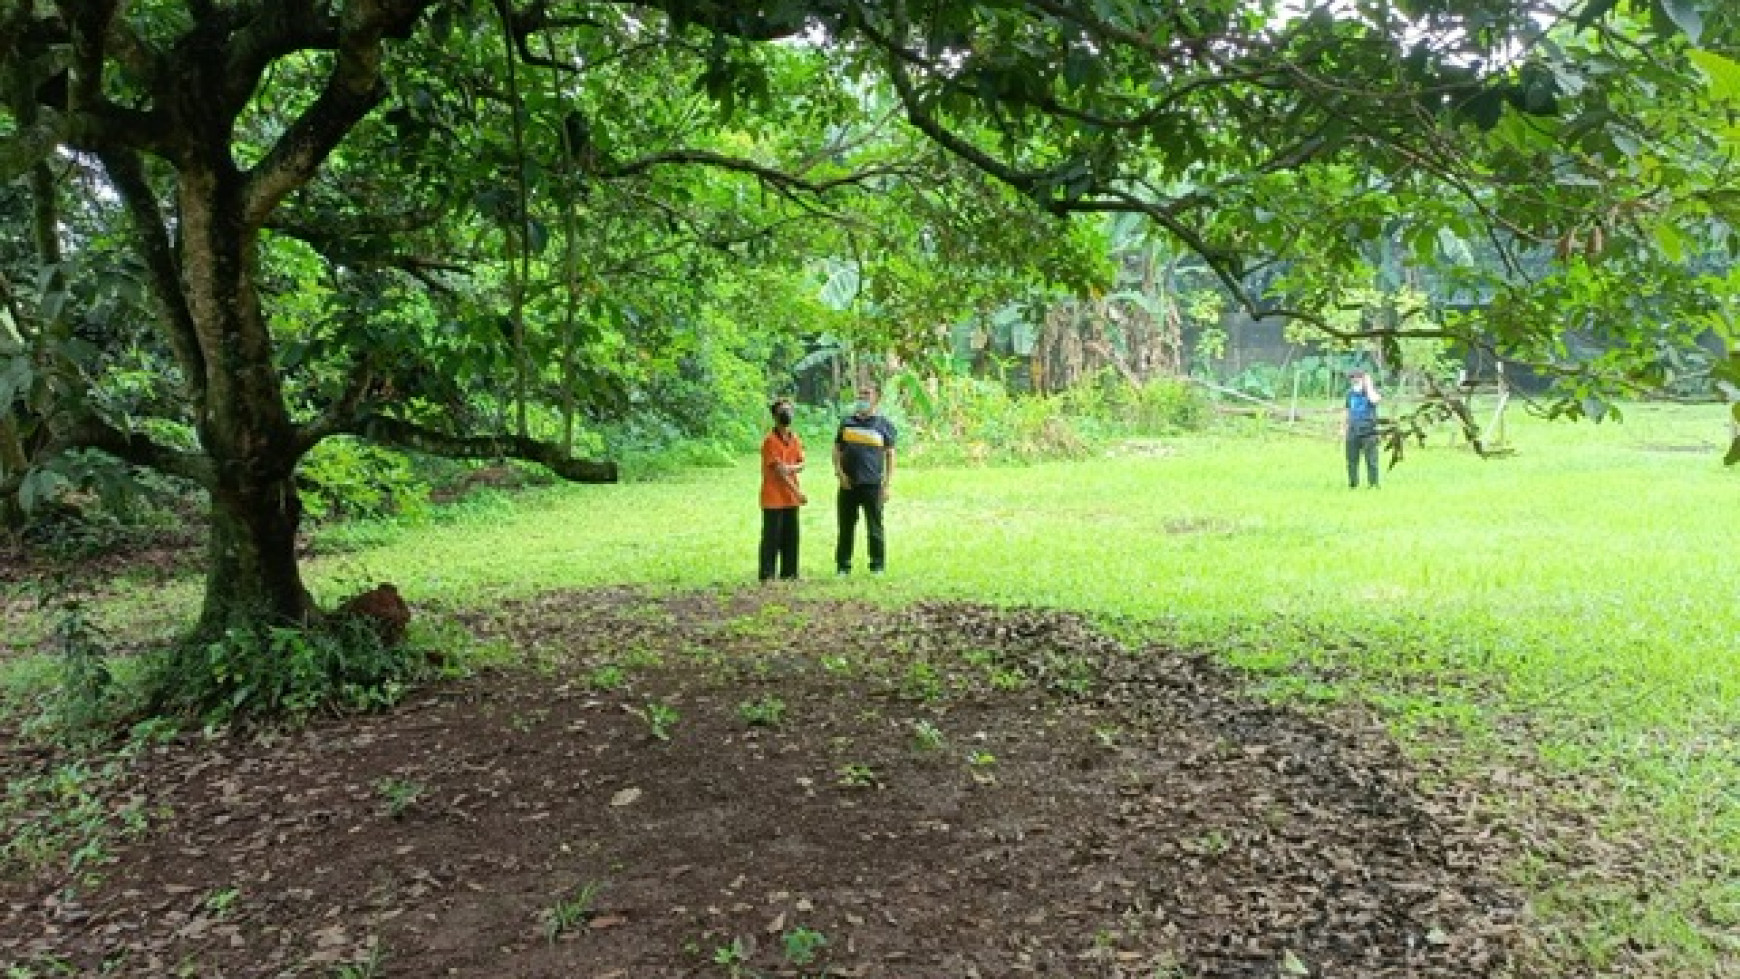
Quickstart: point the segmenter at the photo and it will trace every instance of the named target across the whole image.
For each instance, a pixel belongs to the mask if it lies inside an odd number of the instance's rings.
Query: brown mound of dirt
[[[85,974],[237,976],[337,975],[340,964],[374,962],[362,975],[507,977],[826,976],[850,977],[1481,976],[1506,963],[1519,900],[1496,885],[1480,830],[1421,801],[1401,757],[1377,728],[1345,717],[1335,724],[1241,697],[1236,682],[1206,660],[1155,649],[1128,651],[1068,614],[938,604],[897,611],[801,602],[801,590],[655,598],[620,590],[552,595],[503,608],[473,625],[526,651],[535,665],[431,688],[390,714],[328,723],[278,738],[196,740],[154,750],[119,793],[148,796],[153,827],[101,866],[92,887],[59,877],[0,889],[0,962],[66,961]]]
[[[372,589],[361,592],[342,601],[334,614],[336,618],[365,622],[388,648],[402,644],[412,613],[394,584],[383,582]]]

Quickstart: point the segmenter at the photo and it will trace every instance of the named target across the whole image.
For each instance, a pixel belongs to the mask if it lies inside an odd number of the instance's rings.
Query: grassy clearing
[[[1722,409],[1634,407],[1622,425],[1572,426],[1513,420],[1517,457],[1487,462],[1444,444],[1413,452],[1378,491],[1346,489],[1334,434],[1320,423],[1143,444],[1101,460],[997,469],[926,469],[921,454],[902,468],[890,512],[890,576],[831,579],[833,523],[824,463],[813,470],[804,527],[805,590],[899,601],[940,596],[1082,608],[1171,641],[1215,650],[1277,693],[1329,699],[1354,693],[1389,707],[1399,729],[1426,747],[1442,731],[1456,731],[1461,763],[1482,764],[1503,753],[1519,718],[1549,766],[1588,778],[1586,795],[1569,800],[1605,836],[1640,833],[1658,842],[1659,881],[1645,897],[1543,873],[1531,880],[1557,953],[1599,972],[1626,940],[1663,951],[1676,975],[1739,975],[1740,894],[1740,608],[1732,508],[1740,474],[1721,469]],[[346,533],[365,549],[312,563],[309,578],[325,600],[375,580],[393,580],[415,603],[459,607],[560,587],[630,582],[689,588],[749,583],[754,571],[756,474],[750,463],[655,484],[541,489],[510,501],[484,496],[447,523],[413,530],[362,526]],[[113,610],[122,628],[154,627],[186,613],[197,593],[191,584]]]

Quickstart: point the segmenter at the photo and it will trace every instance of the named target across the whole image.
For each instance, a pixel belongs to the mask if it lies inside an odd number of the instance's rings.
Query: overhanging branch
[[[216,484],[215,464],[205,455],[179,451],[160,445],[142,433],[124,431],[95,416],[85,416],[56,434],[50,444],[52,450],[57,452],[80,448],[99,450],[130,464],[147,468],[186,479],[208,488]]]
[[[694,164],[751,175],[789,197],[795,191],[819,196],[840,187],[857,185],[881,177],[902,175],[907,172],[905,168],[889,166],[877,166],[825,180],[815,180],[743,159],[706,150],[684,149],[657,153],[604,170],[600,175],[610,180],[636,175],[661,166]]]
[[[557,444],[511,435],[468,437],[450,435],[393,417],[376,414],[364,417],[351,426],[340,429],[378,443],[449,458],[470,459],[514,458],[539,463],[564,479],[587,483],[608,483],[618,481],[618,471],[615,463],[607,460],[574,459]]]
[[[382,78],[383,38],[403,32],[432,0],[352,0],[343,14],[336,61],[320,95],[295,121],[250,174],[243,216],[249,227],[259,227],[283,198],[309,181],[351,129],[377,105],[387,92]]]

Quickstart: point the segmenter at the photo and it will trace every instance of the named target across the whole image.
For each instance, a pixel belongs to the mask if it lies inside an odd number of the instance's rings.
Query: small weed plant
[[[913,734],[915,748],[922,752],[937,752],[945,745],[946,741],[944,734],[934,723],[928,720],[920,720],[913,723]]]
[[[385,951],[377,940],[370,944],[368,953],[362,960],[340,965],[332,972],[333,979],[377,979],[384,974],[385,962]]]
[[[785,960],[794,966],[801,968],[815,963],[828,943],[825,933],[805,927],[798,927],[784,932],[781,940],[782,950]]]
[[[214,891],[207,896],[202,903],[205,910],[215,917],[220,919],[225,918],[230,914],[240,896],[240,889],[235,887],[229,887]]]
[[[610,692],[622,689],[627,684],[627,673],[622,666],[615,664],[606,664],[593,669],[587,679],[588,686],[595,690],[606,692]]]
[[[778,698],[770,695],[738,704],[738,716],[750,727],[776,728],[782,725],[785,717],[786,704]]]
[[[627,649],[621,657],[621,667],[626,670],[638,670],[652,668],[659,666],[663,663],[663,655],[658,649],[646,644],[635,644]]]
[[[715,949],[712,959],[712,963],[721,967],[730,979],[739,979],[749,974],[748,963],[748,944],[740,937],[734,937],[730,944],[721,946]]]
[[[639,713],[648,728],[650,736],[660,741],[670,741],[673,727],[680,721],[681,715],[674,707],[661,701],[649,701]]]
[[[904,673],[901,685],[901,694],[906,698],[923,702],[934,702],[942,699],[946,693],[946,684],[943,676],[932,663],[924,660],[917,660],[912,663]]]
[[[421,800],[425,792],[425,787],[417,782],[394,777],[379,779],[375,784],[376,793],[384,800],[388,816],[394,820],[400,820],[417,803]]]
[[[56,713],[62,733],[73,738],[96,731],[104,725],[112,715],[113,678],[107,663],[103,632],[91,620],[81,602],[67,601],[53,632],[54,647],[60,659],[62,682]]]
[[[559,899],[542,913],[543,929],[547,940],[553,942],[590,919],[595,909],[597,899],[602,889],[602,883],[589,881]]]
[[[881,787],[881,779],[873,767],[862,763],[849,763],[839,767],[837,782],[842,787],[858,789]]]

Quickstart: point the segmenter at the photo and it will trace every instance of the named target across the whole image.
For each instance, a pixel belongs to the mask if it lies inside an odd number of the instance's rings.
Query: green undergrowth
[[[1627,948],[1658,956],[1662,975],[1735,976],[1740,924],[1740,648],[1740,569],[1732,523],[1740,473],[1719,465],[1727,436],[1721,407],[1634,407],[1621,425],[1553,425],[1513,416],[1509,433],[1516,455],[1485,461],[1441,436],[1386,473],[1382,490],[1348,490],[1332,420],[1287,425],[1245,420],[1238,430],[1101,445],[1086,459],[1008,467],[901,466],[889,506],[890,574],[832,578],[833,517],[825,445],[811,445],[810,504],[803,514],[803,595],[903,603],[936,598],[1066,607],[1091,614],[1128,637],[1208,651],[1249,672],[1256,690],[1305,704],[1353,698],[1378,706],[1411,748],[1475,770],[1521,755],[1589,791],[1571,801],[1600,838],[1651,840],[1647,890],[1626,893],[1637,881],[1559,878],[1546,869],[1518,868],[1536,898],[1545,939],[1567,975],[1616,974]],[[746,461],[636,485],[546,487],[484,498],[418,526],[358,527],[343,552],[310,562],[309,583],[324,600],[355,590],[357,582],[391,581],[424,612],[478,607],[554,589],[632,583],[663,589],[752,587],[758,526],[755,465]],[[191,583],[163,593],[119,599],[103,610],[109,630],[151,630],[188,613],[198,593]]]

